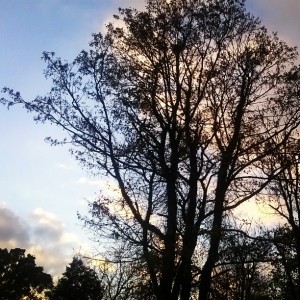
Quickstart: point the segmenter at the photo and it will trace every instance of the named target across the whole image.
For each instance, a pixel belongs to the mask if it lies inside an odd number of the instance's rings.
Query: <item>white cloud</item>
[[[77,182],[77,183],[82,184],[93,186],[97,186],[101,192],[101,195],[114,198],[120,198],[121,195],[120,190],[118,185],[115,181],[107,179],[97,180],[93,180],[86,177],[81,177]]]
[[[55,165],[58,167],[56,168],[63,169],[68,169],[68,166],[65,164],[60,163],[60,164]]]
[[[247,201],[234,210],[235,215],[240,219],[246,220],[250,222],[252,222],[253,225],[258,224],[263,224],[268,227],[270,226],[271,227],[278,224],[282,223],[283,220],[277,215],[274,212],[269,206],[267,201],[259,200],[261,201],[255,201],[254,198],[251,202],[251,200]]]
[[[92,185],[97,186],[102,186],[102,181],[100,180],[93,180],[86,177],[80,177],[82,178],[78,179],[77,183],[82,184]]]

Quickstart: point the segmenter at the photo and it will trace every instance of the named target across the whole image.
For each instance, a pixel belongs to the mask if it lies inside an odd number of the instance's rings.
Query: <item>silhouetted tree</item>
[[[280,151],[276,151],[269,162],[266,167],[267,172],[279,165],[283,168],[283,172],[273,180],[268,189],[269,193],[269,204],[276,214],[282,218],[287,226],[281,226],[274,231],[274,243],[281,258],[285,272],[287,281],[286,282],[289,287],[288,292],[292,295],[288,299],[291,297],[296,300],[300,299],[299,289],[300,285],[300,196],[300,145],[298,135],[293,135],[287,142],[285,148]],[[294,79],[300,78],[300,73],[296,71],[291,75]],[[293,89],[295,93],[299,93],[300,86],[297,84]],[[288,258],[292,253],[292,262],[288,263]]]
[[[124,299],[133,300],[154,300],[156,299],[153,293],[150,279],[147,271],[147,267],[144,259],[142,258],[138,260],[132,260],[133,256],[131,252],[131,245],[127,243],[116,247],[112,244],[109,248],[102,256],[107,256],[107,259],[101,259],[99,264],[97,272],[100,274],[103,284],[105,288],[104,297],[105,300],[120,300]]]
[[[9,251],[6,249],[0,249],[0,299],[3,300],[20,299],[24,297],[29,297],[29,299],[38,299],[36,294],[52,288],[52,276],[43,272],[43,267],[36,266],[35,261],[35,257],[29,254],[25,255],[25,249],[16,248]]]
[[[270,254],[273,258],[272,266],[273,266],[271,274],[269,274],[271,278],[270,284],[273,297],[271,299],[278,300],[300,300],[299,285],[299,277],[298,260],[297,245],[295,237],[293,231],[289,226],[285,225],[281,225],[271,230],[268,234],[273,244],[273,248]]]
[[[84,263],[80,258],[74,257],[72,262],[66,268],[66,270],[63,275],[58,281],[57,285],[53,289],[50,295],[50,300],[99,300],[103,299],[104,288],[103,288],[101,280],[96,272],[92,269],[84,264]]]
[[[274,260],[271,256],[272,243],[262,236],[251,237],[240,230],[232,230],[224,233],[222,239],[220,247],[219,259],[213,272],[213,276],[211,292],[211,299],[228,300],[242,300],[269,299],[270,293],[269,284],[271,280],[271,264]]]
[[[300,122],[299,93],[295,93],[298,79],[294,74],[298,68],[290,70],[297,57],[296,49],[288,46],[274,34],[270,35],[257,19],[245,11],[244,1],[236,0],[148,0],[146,10],[141,12],[134,9],[122,9],[117,17],[124,27],[118,27],[110,24],[106,35],[95,34],[89,51],[84,51],[71,63],[64,62],[52,53],[44,53],[43,58],[47,62],[46,76],[53,79],[53,87],[47,96],[27,101],[11,89],[3,89],[12,98],[0,100],[9,106],[20,103],[29,111],[36,113],[35,120],[42,122],[48,121],[62,127],[69,135],[64,142],[74,144],[73,153],[78,160],[96,174],[103,173],[119,187],[119,195],[101,196],[91,207],[92,219],[85,221],[103,237],[113,239],[116,243],[129,242],[139,251],[132,252],[132,259],[144,259],[153,292],[159,300],[198,297],[202,300],[209,298],[212,273],[217,261],[224,217],[234,208],[258,194],[281,172],[282,166],[277,166],[268,174],[261,172],[263,166],[272,154],[282,148]],[[60,141],[50,139],[55,145]]]

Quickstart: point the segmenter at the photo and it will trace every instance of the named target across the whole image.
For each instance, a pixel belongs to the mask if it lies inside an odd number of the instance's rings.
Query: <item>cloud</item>
[[[144,0],[115,0],[113,4],[114,5],[111,9],[107,11],[106,15],[103,21],[101,22],[99,30],[102,32],[106,32],[106,25],[110,23],[112,23],[117,26],[121,26],[124,24],[120,21],[116,21],[113,17],[113,15],[117,15],[118,13],[118,8],[134,8],[140,11],[144,10],[146,5],[146,1]]]
[[[102,181],[100,180],[93,180],[86,177],[80,177],[82,178],[78,179],[77,183],[82,184],[91,185],[98,186],[102,186]]]
[[[117,0],[116,2],[118,5],[118,7],[125,8],[132,7],[130,8],[135,8],[139,10],[144,10],[146,5],[146,1],[144,0]]]
[[[281,217],[274,213],[274,210],[268,205],[268,201],[262,199],[259,201],[254,200],[250,200],[245,202],[239,206],[234,210],[235,216],[237,216],[241,221],[241,219],[246,220],[250,222],[252,222],[253,225],[258,224],[263,224],[268,227],[271,227],[278,224],[282,224],[284,220]]]
[[[60,164],[56,164],[56,167],[60,169],[68,169],[68,166],[66,164],[58,163]]]
[[[247,5],[250,5],[255,15],[259,15],[262,20],[263,24],[270,30],[274,31],[278,31],[280,37],[293,46],[299,44],[300,36],[300,32],[298,29],[300,25],[300,21],[299,17],[300,11],[300,4],[299,0],[272,0],[270,4],[270,0],[253,0]]]
[[[29,228],[27,224],[17,216],[3,204],[0,203],[0,244],[2,248],[13,248],[22,246],[27,248],[30,242]]]
[[[82,177],[76,182],[84,185],[97,186],[101,192],[102,197],[103,196],[115,198],[120,198],[121,195],[120,190],[118,185],[115,181],[107,179],[93,180],[89,178],[85,177]]]
[[[40,242],[44,241],[45,242],[49,240],[52,241],[60,241],[61,237],[61,236],[66,229],[64,224],[53,214],[42,210],[42,209],[38,208],[33,211],[33,212],[31,216],[32,221],[34,225],[34,236],[37,241]]]
[[[73,256],[79,251],[82,253],[89,253],[89,246],[85,244],[81,244],[80,240],[77,235],[69,231],[65,224],[55,215],[40,208],[36,208],[28,217],[23,219],[18,216],[5,205],[0,203],[0,248],[21,248],[26,249],[26,253],[29,253],[35,256],[37,265],[43,266],[46,272],[48,272],[56,278],[60,276],[64,272],[65,268],[71,261]]]

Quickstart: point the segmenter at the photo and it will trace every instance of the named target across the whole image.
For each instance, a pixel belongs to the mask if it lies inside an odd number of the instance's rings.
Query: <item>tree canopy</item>
[[[144,263],[143,276],[151,282],[152,293],[158,299],[209,299],[213,271],[219,258],[221,238],[234,224],[234,208],[247,201],[254,201],[256,196],[265,191],[268,185],[283,172],[285,165],[271,162],[274,154],[283,151],[290,136],[295,136],[300,120],[299,89],[299,69],[296,65],[297,51],[266,30],[257,19],[246,11],[244,0],[169,0],[148,0],[145,12],[129,8],[120,10],[116,18],[123,25],[108,24],[106,34],[94,34],[90,50],[81,52],[73,62],[67,63],[50,52],[44,52],[43,58],[47,65],[45,75],[53,81],[50,93],[30,101],[24,100],[18,92],[5,88],[9,98],[0,101],[9,106],[21,104],[29,111],[35,113],[35,121],[55,123],[66,132],[66,140],[48,139],[53,143],[72,143],[72,154],[86,167],[96,175],[105,175],[119,187],[119,195],[101,195],[91,206],[91,218],[86,218],[86,224],[96,229],[100,237],[131,245],[130,258]]]
[[[58,281],[57,285],[53,289],[50,295],[50,300],[99,300],[103,299],[104,288],[98,275],[93,269],[85,265],[81,258],[74,257],[72,262],[66,268],[66,270],[63,275]]]
[[[35,299],[36,293],[40,293],[44,290],[52,288],[52,277],[43,271],[43,267],[36,266],[35,261],[35,257],[29,254],[25,255],[25,249],[16,248],[9,251],[6,249],[0,249],[0,300],[21,299],[26,296],[30,299]]]

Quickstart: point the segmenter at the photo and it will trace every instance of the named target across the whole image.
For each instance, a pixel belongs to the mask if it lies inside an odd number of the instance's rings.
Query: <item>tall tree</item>
[[[297,135],[293,135],[288,141],[284,149],[275,153],[265,168],[269,172],[276,166],[280,165],[284,171],[272,181],[268,188],[269,196],[269,204],[276,214],[284,220],[285,225],[277,228],[273,231],[273,242],[277,251],[279,263],[276,264],[276,268],[275,279],[281,283],[281,298],[292,299],[299,299],[300,275],[300,202],[299,198],[300,186],[299,151],[299,140]],[[299,88],[297,81],[292,87],[293,93],[298,93]],[[294,73],[291,73],[291,77],[296,78],[300,76],[297,68]],[[288,286],[287,290],[284,286]]]
[[[258,235],[250,237],[247,233],[240,230],[234,230],[224,234],[221,242],[219,254],[219,259],[214,270],[211,291],[211,299],[238,300],[242,300],[269,299],[270,289],[268,286],[271,280],[271,262],[273,262],[272,245],[265,237]]]
[[[275,153],[265,168],[268,172],[276,166],[280,166],[283,168],[283,172],[273,180],[268,189],[270,198],[269,204],[276,214],[283,218],[284,222],[286,223],[286,227],[278,228],[276,234],[284,240],[284,239],[288,238],[289,242],[285,244],[291,244],[295,252],[294,263],[296,267],[296,288],[290,289],[292,290],[299,289],[300,285],[300,197],[300,166],[299,155],[300,145],[298,135],[293,135],[288,141],[284,149]],[[287,246],[283,247],[280,247],[280,243],[276,243],[276,239],[274,236],[274,242],[279,252],[284,256]],[[291,86],[294,93],[299,93],[299,86],[297,82]],[[300,74],[297,69],[290,76],[295,79],[300,79]],[[296,299],[298,299],[298,291],[294,292]],[[293,287],[292,281],[295,281],[294,277],[289,285]],[[286,270],[287,274],[291,272]],[[287,276],[291,278],[295,276]]]
[[[24,297],[28,297],[31,299],[37,299],[35,297],[36,293],[40,293],[44,290],[49,290],[52,286],[52,277],[43,271],[43,267],[36,266],[35,261],[35,257],[29,254],[25,255],[25,249],[16,248],[9,251],[6,249],[0,249],[0,300],[15,299],[21,299]]]
[[[299,287],[299,274],[297,246],[296,238],[293,231],[290,227],[285,225],[273,229],[269,234],[273,242],[274,248],[272,252],[273,258],[273,263],[272,280],[271,285],[273,292],[273,298],[276,300],[300,300]]]
[[[229,211],[260,193],[281,170],[281,166],[275,167],[269,175],[260,170],[272,153],[283,147],[290,134],[297,128],[300,119],[299,95],[291,90],[290,83],[298,81],[289,71],[297,56],[296,49],[288,46],[274,34],[269,35],[258,19],[246,12],[243,0],[169,0],[148,0],[146,10],[141,12],[134,9],[121,9],[117,18],[123,25],[119,27],[110,24],[106,35],[95,34],[89,51],[82,51],[72,64],[64,62],[52,53],[44,53],[43,57],[47,64],[46,76],[53,79],[53,87],[47,96],[28,101],[12,90],[4,89],[12,98],[0,100],[9,106],[20,103],[29,111],[37,113],[35,120],[42,122],[49,121],[63,128],[68,134],[67,143],[72,142],[74,156],[97,175],[101,173],[109,177],[119,186],[119,195],[101,197],[93,204],[91,225],[99,229],[99,235],[131,243],[137,250],[132,254],[145,262],[154,293],[158,299],[189,299],[197,293],[200,300],[208,300],[212,273],[217,260],[224,218]],[[55,145],[59,141],[51,140]]]
[[[104,289],[101,281],[97,273],[92,269],[84,264],[84,263],[80,258],[74,257],[70,265],[66,267],[66,270],[63,275],[58,281],[57,285],[53,289],[50,295],[50,299],[57,300],[99,300],[103,299]]]
[[[151,288],[151,282],[147,273],[145,265],[141,260],[133,260],[134,255],[131,252],[132,245],[126,244],[118,245],[118,243],[109,244],[109,247],[95,257],[85,257],[85,259],[88,263],[97,264],[97,272],[101,278],[104,289],[104,294],[103,299],[108,300],[120,300],[124,299],[133,300],[152,300],[156,299]]]

